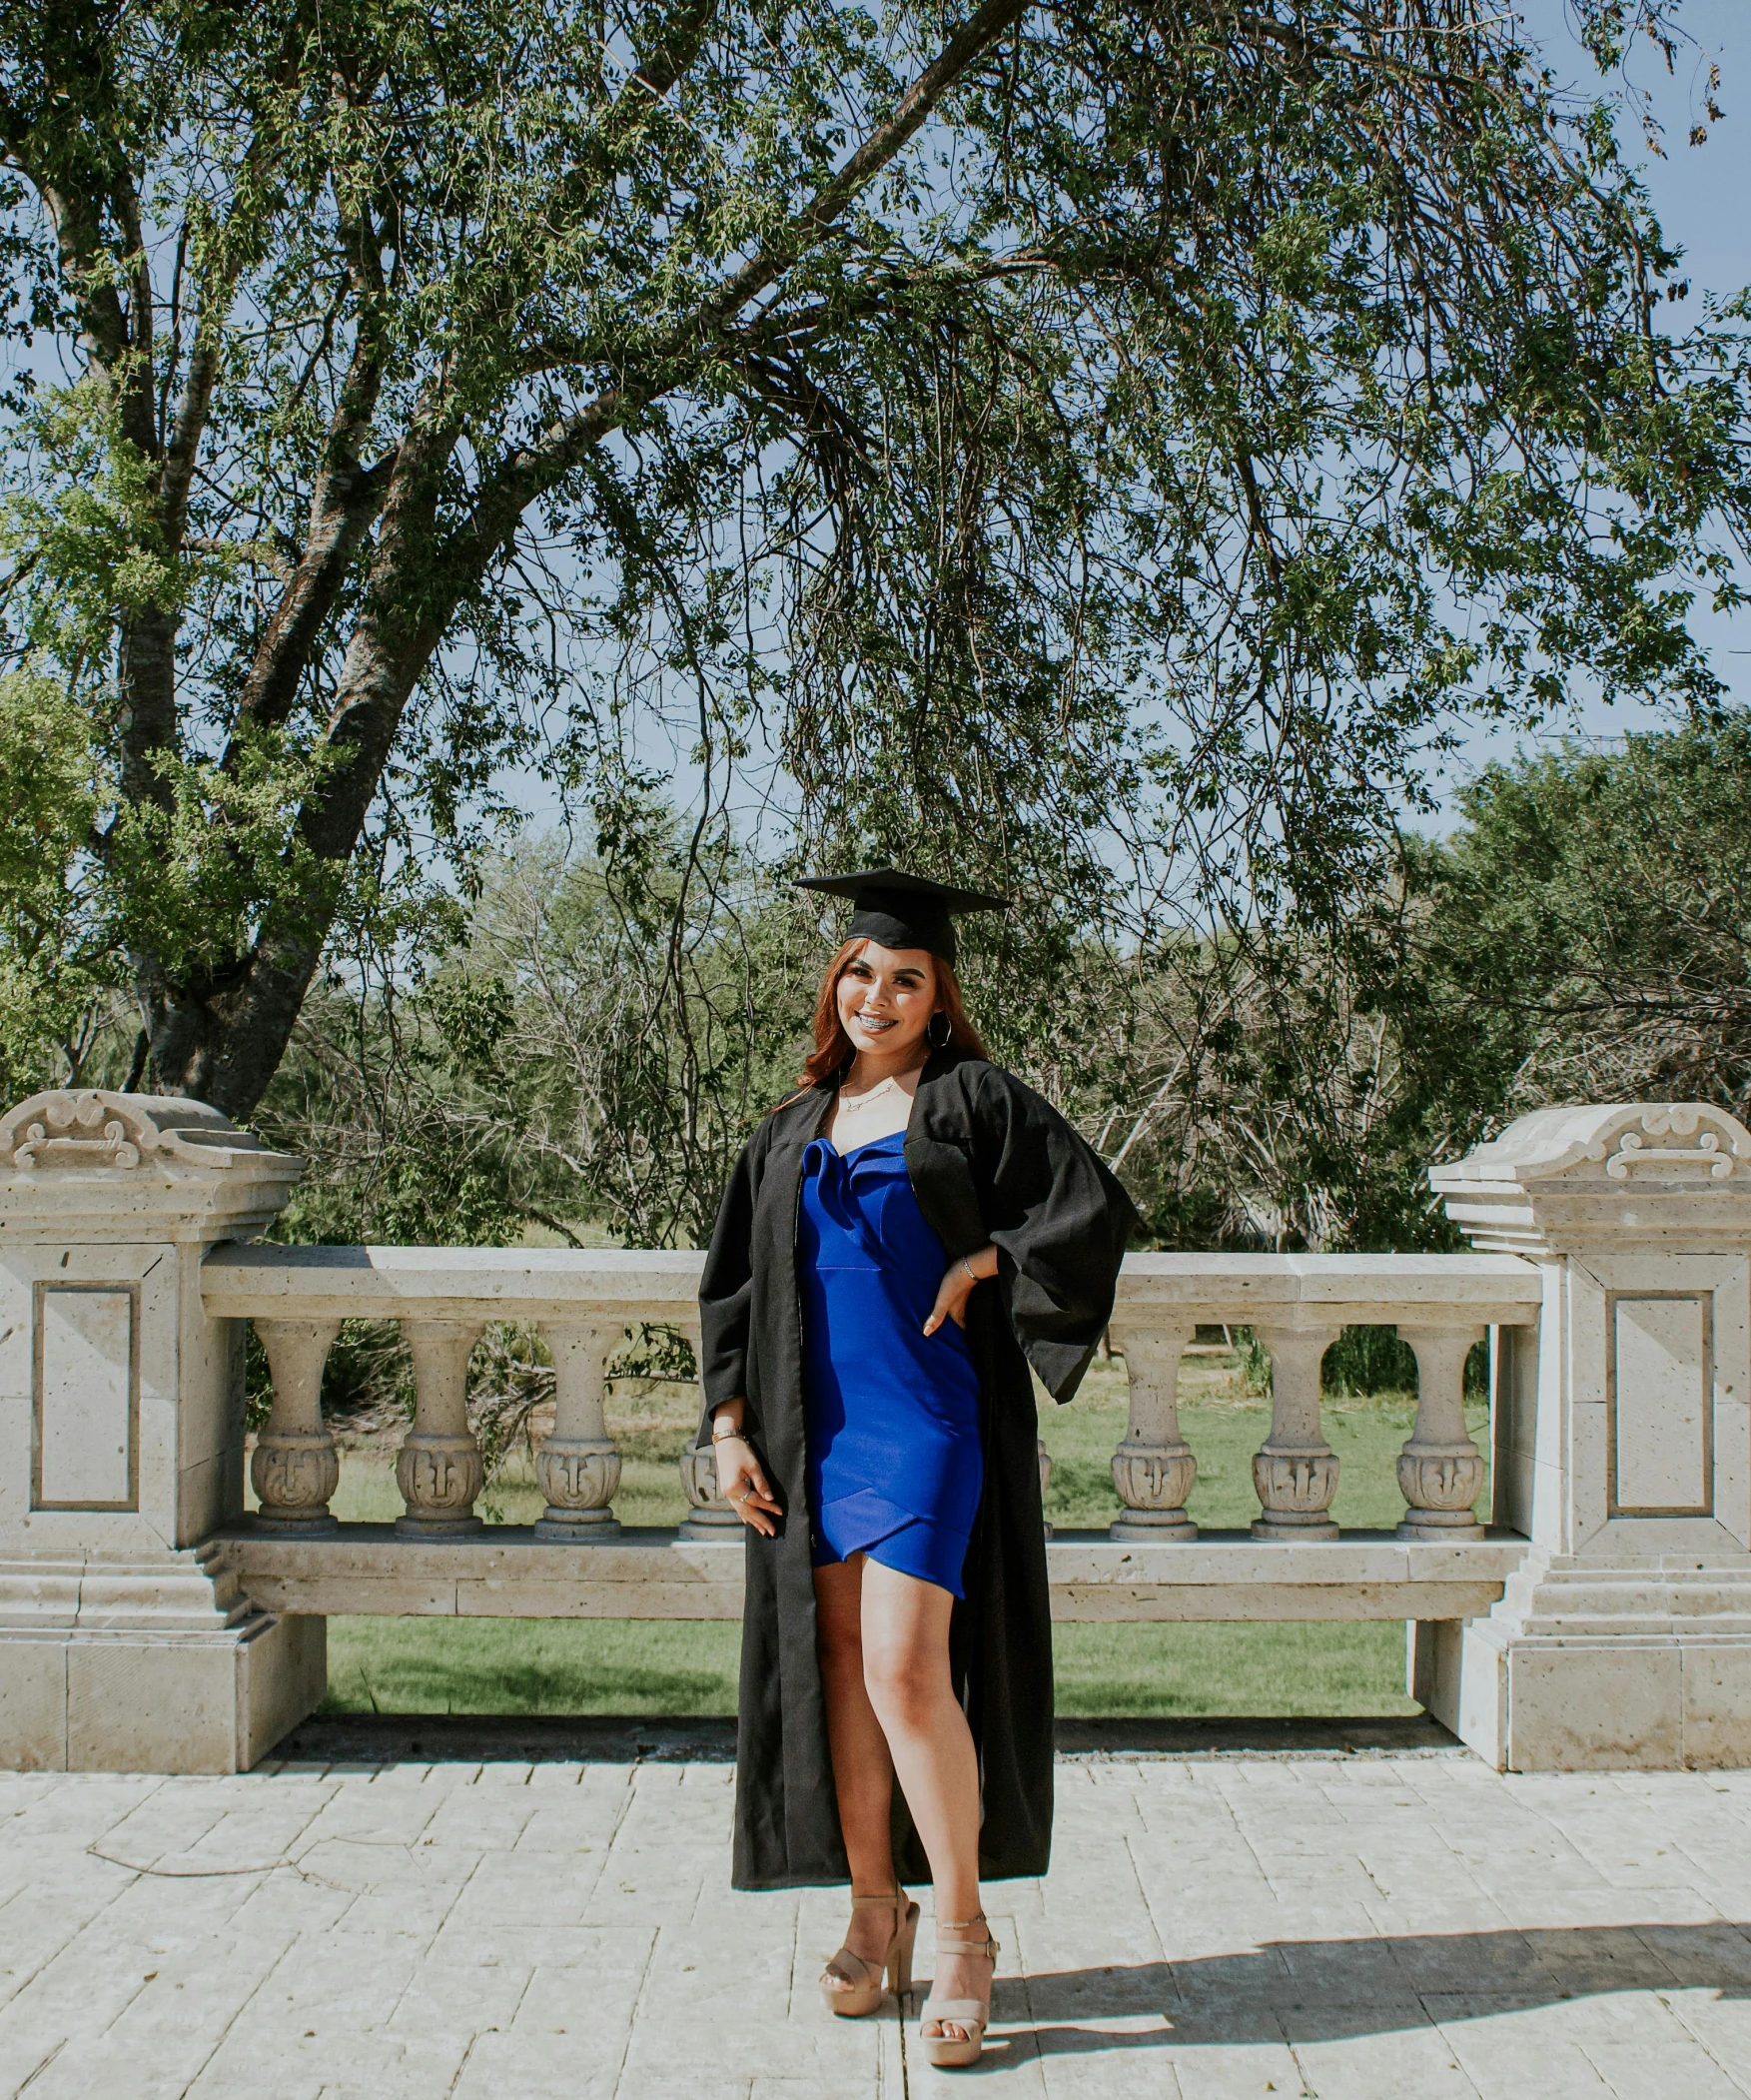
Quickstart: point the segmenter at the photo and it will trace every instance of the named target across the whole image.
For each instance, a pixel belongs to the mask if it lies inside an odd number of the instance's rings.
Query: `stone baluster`
[[[339,1331],[340,1321],[291,1321],[261,1318],[253,1324],[269,1361],[273,1390],[271,1410],[251,1460],[251,1475],[261,1506],[255,1521],[258,1530],[279,1535],[309,1536],[333,1533],[339,1526],[327,1507],[339,1483],[339,1458],[333,1437],[321,1418],[320,1395],[326,1357]]]
[[[1463,1330],[1399,1328],[1400,1337],[1414,1352],[1418,1370],[1418,1407],[1410,1438],[1403,1447],[1397,1463],[1398,1480],[1408,1507],[1395,1535],[1400,1539],[1459,1540],[1484,1538],[1484,1528],[1475,1521],[1475,1505],[1483,1483],[1483,1460],[1465,1428],[1463,1400],[1464,1364],[1471,1348],[1485,1333],[1481,1326]]]
[[[536,1477],[547,1504],[533,1531],[538,1540],[573,1544],[597,1543],[615,1538],[621,1530],[610,1506],[621,1477],[622,1461],[608,1434],[603,1411],[605,1361],[624,1336],[623,1320],[539,1323],[555,1368],[555,1416],[552,1434],[542,1443],[535,1457]]]
[[[1052,1473],[1052,1460],[1044,1440],[1037,1437],[1037,1459],[1042,1499],[1043,1501],[1049,1485]],[[1043,1520],[1045,1538],[1050,1541],[1055,1535],[1054,1528],[1049,1520]]]
[[[690,1443],[680,1455],[679,1468],[682,1485],[690,1507],[688,1517],[679,1530],[683,1538],[705,1540],[722,1539],[741,1530],[741,1521],[735,1510],[718,1490],[715,1456],[710,1447],[694,1448]],[[697,1322],[678,1324],[693,1350],[696,1369],[702,1365],[702,1332]]]
[[[1340,1332],[1335,1328],[1257,1327],[1254,1332],[1271,1355],[1273,1367],[1273,1421],[1268,1439],[1254,1460],[1254,1479],[1263,1514],[1252,1526],[1254,1537],[1284,1541],[1334,1540],[1340,1535],[1327,1514],[1338,1484],[1339,1462],[1323,1439],[1320,1424],[1320,1367],[1323,1354]]]
[[[416,1370],[416,1418],[396,1460],[396,1476],[408,1510],[396,1523],[397,1536],[437,1540],[478,1532],[483,1523],[472,1511],[484,1479],[482,1459],[466,1418],[467,1364],[484,1323],[416,1319],[403,1322]]]
[[[1109,1537],[1118,1542],[1191,1541],[1199,1532],[1185,1508],[1197,1476],[1197,1459],[1179,1434],[1177,1388],[1183,1354],[1195,1337],[1195,1326],[1187,1324],[1115,1330],[1114,1343],[1126,1361],[1130,1397],[1128,1430],[1111,1463],[1113,1479],[1126,1512],[1109,1527]]]

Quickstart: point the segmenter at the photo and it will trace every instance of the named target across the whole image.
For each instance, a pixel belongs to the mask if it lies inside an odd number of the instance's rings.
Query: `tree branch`
[[[826,232],[920,128],[954,83],[1026,12],[1032,0],[988,0],[903,95],[888,121],[863,141],[843,167],[778,234],[647,354],[642,378],[625,379],[549,431],[538,446],[517,452],[483,487],[467,520],[449,536],[446,555],[470,576],[482,573],[528,504],[560,481],[604,435],[680,383],[685,373],[670,369],[682,359],[688,372],[740,309],[784,274]]]
[[[367,470],[356,455],[371,430],[384,376],[388,331],[382,304],[385,291],[379,239],[369,206],[343,221],[343,240],[349,262],[349,277],[360,302],[352,357],[338,395],[321,466],[312,493],[306,543],[256,649],[240,698],[224,763],[231,771],[241,750],[241,731],[284,721],[295,704],[301,679],[355,552],[390,492],[400,449]]]
[[[305,545],[258,644],[239,701],[223,765],[233,771],[241,751],[241,733],[249,727],[276,726],[291,714],[305,668],[355,553],[384,503],[399,455],[391,453],[368,470],[355,460],[322,476]]]
[[[827,232],[859,194],[915,134],[956,81],[1027,11],[1032,0],[989,0],[957,34],[901,99],[889,121],[864,141],[841,170],[761,253],[749,259],[702,308],[694,325],[700,335],[710,336],[751,299],[767,288]]]
[[[259,209],[258,180],[280,146],[284,132],[271,109],[251,138],[239,164],[224,230],[215,244],[217,260],[201,277],[194,343],[176,421],[159,482],[160,520],[168,546],[178,546],[184,528],[188,500],[220,366],[224,325],[246,256],[242,236],[249,214]],[[296,25],[289,25],[271,80],[273,88],[285,88],[296,76],[299,46]]]
[[[37,180],[21,156],[26,175],[31,175],[54,232],[61,275],[72,289],[80,316],[81,334],[95,360],[107,371],[113,371],[125,360],[131,346],[125,310],[114,285],[98,277],[95,269],[99,243],[97,216],[89,200],[77,196],[45,180]]]
[[[593,199],[605,177],[610,177],[637,131],[665,104],[664,98],[696,60],[717,7],[717,0],[681,0],[674,12],[658,25],[646,51],[626,79],[621,90],[602,115],[561,192],[564,210],[573,213]]]

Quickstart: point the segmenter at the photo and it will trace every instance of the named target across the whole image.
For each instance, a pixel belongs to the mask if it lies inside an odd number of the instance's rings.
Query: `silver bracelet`
[[[962,1268],[974,1284],[981,1280],[971,1269],[969,1259],[963,1256],[959,1258]]]

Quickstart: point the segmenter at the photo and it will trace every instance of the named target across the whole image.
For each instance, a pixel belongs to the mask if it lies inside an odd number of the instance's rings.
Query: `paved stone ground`
[[[818,2010],[813,1978],[842,1921],[836,1894],[738,1896],[726,1887],[731,1772],[722,1762],[284,1763],[231,1779],[0,1774],[0,2094],[40,2100],[895,2100],[973,2086],[1016,2100],[1318,2095],[1320,2100],[1574,2100],[1751,2097],[1751,1773],[1502,1778],[1450,1751],[1417,1755],[1090,1758],[1062,1762],[1056,1864],[1048,1880],[994,1887],[989,1905],[1003,1946],[995,2044],[977,2074],[930,2074],[892,2016],[836,2023]]]

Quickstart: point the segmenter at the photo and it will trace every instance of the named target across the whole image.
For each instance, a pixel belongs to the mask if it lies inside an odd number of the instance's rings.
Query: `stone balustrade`
[[[263,1527],[281,1537],[333,1531],[327,1508],[339,1464],[314,1406],[322,1355],[345,1317],[400,1321],[414,1354],[418,1408],[396,1468],[408,1512],[396,1526],[402,1538],[459,1537],[480,1527],[471,1510],[482,1481],[462,1402],[466,1359],[486,1316],[532,1323],[546,1340],[556,1371],[556,1421],[535,1462],[548,1505],[535,1536],[582,1546],[610,1542],[620,1530],[610,1508],[621,1468],[601,1412],[604,1366],[633,1327],[664,1324],[696,1338],[699,1254],[614,1251],[232,1246],[217,1249],[203,1265],[203,1303],[210,1318],[254,1322],[274,1372],[274,1406],[252,1462]],[[1350,1324],[1397,1326],[1419,1365],[1419,1414],[1397,1470],[1407,1504],[1400,1539],[1482,1540],[1475,1514],[1485,1463],[1465,1431],[1462,1386],[1466,1355],[1491,1327],[1535,1326],[1543,1289],[1535,1266],[1518,1256],[1129,1255],[1120,1278],[1111,1336],[1129,1371],[1131,1417],[1111,1468],[1124,1513],[1110,1528],[1116,1543],[1190,1543],[1199,1533],[1184,1508],[1196,1479],[1196,1456],[1178,1433],[1179,1363],[1200,1325],[1250,1326],[1272,1358],[1273,1422],[1253,1469],[1261,1510],[1253,1536],[1273,1542],[1336,1540],[1329,1514],[1339,1467],[1320,1431],[1320,1359]],[[709,1453],[687,1452],[680,1464],[696,1538],[737,1524],[717,1495]]]
[[[607,1250],[279,1247],[256,1242],[300,1171],[197,1103],[69,1092],[38,1097],[0,1122],[0,1762],[190,1770],[246,1766],[322,1694],[326,1617],[345,1612],[731,1618],[740,1611],[740,1532],[703,1451],[679,1462],[691,1515],[678,1531],[623,1530],[613,1510],[622,1467],[602,1407],[606,1367],[630,1331],[665,1326],[697,1343],[697,1253]],[[1129,1419],[1111,1464],[1122,1512],[1106,1533],[1051,1537],[1046,1554],[1055,1616],[1098,1619],[1398,1618],[1410,1625],[1412,1686],[1434,1712],[1498,1765],[1751,1761],[1751,1131],[1706,1107],[1647,1104],[1534,1115],[1432,1177],[1475,1250],[1457,1255],[1131,1255],[1120,1280],[1110,1337],[1130,1380]],[[1418,1413],[1396,1465],[1405,1511],[1394,1532],[1341,1531],[1331,1517],[1339,1464],[1320,1427],[1320,1360],[1350,1325],[1393,1327],[1417,1361]],[[342,1463],[319,1408],[324,1362],[347,1318],[400,1322],[415,1365],[416,1410],[395,1466],[405,1514],[392,1526],[338,1524],[331,1510]],[[1189,1513],[1199,1461],[1178,1420],[1180,1368],[1201,1326],[1248,1327],[1272,1361],[1272,1421],[1252,1468],[1260,1515],[1246,1532],[1202,1532]],[[482,1463],[465,1408],[469,1351],[492,1320],[533,1325],[555,1366],[554,1424],[534,1456],[545,1510],[528,1529],[481,1523]],[[253,1323],[270,1365],[274,1399],[250,1464],[260,1510],[243,1504],[242,1337]],[[1465,1426],[1463,1367],[1485,1336],[1491,1360],[1490,1510],[1478,1509],[1487,1467]]]
[[[325,1508],[338,1480],[338,1457],[314,1410],[305,1368],[312,1351],[319,1386],[323,1357],[346,1317],[398,1321],[405,1331],[416,1366],[416,1418],[398,1460],[397,1479],[408,1510],[396,1527],[403,1538],[438,1539],[480,1529],[471,1509],[482,1485],[480,1462],[462,1407],[467,1356],[487,1319],[532,1324],[545,1341],[555,1369],[555,1423],[536,1453],[536,1476],[548,1504],[534,1532],[543,1541],[601,1545],[619,1534],[611,1506],[622,1467],[602,1416],[605,1365],[635,1327],[670,1327],[697,1346],[699,1253],[607,1250],[297,1247],[240,1244],[216,1250],[203,1270],[204,1309],[213,1320],[252,1321],[268,1353],[275,1394],[251,1467],[264,1526],[279,1535],[317,1536],[334,1528]],[[740,1521],[717,1493],[710,1452],[686,1452],[679,1465],[692,1516],[683,1530],[692,1538],[735,1534]]]

